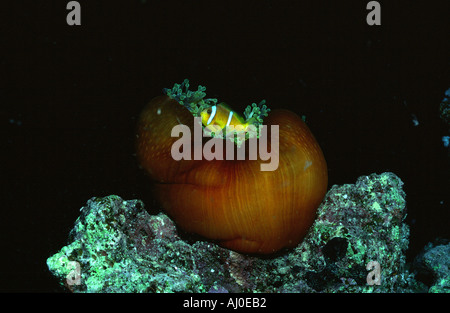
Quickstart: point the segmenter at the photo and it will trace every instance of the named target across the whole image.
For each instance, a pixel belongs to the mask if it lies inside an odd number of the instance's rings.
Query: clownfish
[[[212,132],[217,132],[229,126],[234,127],[234,130],[239,132],[242,131],[246,131],[250,123],[245,121],[243,117],[233,111],[225,103],[220,103],[220,104],[212,106],[202,111],[200,115],[201,115],[202,123],[206,129]]]

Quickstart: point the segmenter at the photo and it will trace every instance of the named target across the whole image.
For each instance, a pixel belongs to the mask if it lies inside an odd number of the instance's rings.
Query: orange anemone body
[[[286,110],[273,110],[264,121],[264,125],[279,125],[279,167],[273,171],[261,171],[260,165],[269,162],[260,159],[254,160],[173,160],[170,147],[180,138],[171,136],[172,127],[183,123],[193,129],[194,122],[193,115],[176,101],[167,96],[160,96],[153,99],[144,109],[139,119],[137,131],[137,155],[141,165],[155,182],[155,195],[162,206],[181,228],[188,232],[192,232],[215,241],[224,247],[243,253],[269,254],[284,248],[294,247],[302,240],[315,218],[316,211],[326,192],[328,176],[326,163],[322,152],[314,137],[304,122],[295,114]],[[215,138],[209,140],[225,140]]]

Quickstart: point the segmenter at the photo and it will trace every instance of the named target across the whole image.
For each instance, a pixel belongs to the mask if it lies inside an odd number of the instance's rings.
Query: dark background
[[[207,86],[207,95],[227,102],[240,112],[246,105],[265,99],[270,108],[287,108],[307,118],[307,122],[322,148],[329,166],[329,185],[354,183],[359,176],[391,170],[405,182],[411,239],[408,254],[409,261],[429,242],[440,236],[449,238],[449,151],[442,143],[442,136],[449,134],[449,127],[439,117],[439,105],[450,82],[449,9],[440,1],[381,1],[381,26],[367,26],[367,1],[159,1],[81,1],[81,26],[67,26],[67,1],[35,1],[1,4],[0,117],[2,153],[2,185],[0,291],[63,291],[47,270],[46,259],[66,244],[67,236],[82,207],[90,197],[116,194],[126,199],[142,199],[150,211],[158,210],[149,195],[150,183],[137,165],[134,153],[134,127],[139,112],[150,99],[161,94],[162,89],[189,77],[194,88],[199,84]]]

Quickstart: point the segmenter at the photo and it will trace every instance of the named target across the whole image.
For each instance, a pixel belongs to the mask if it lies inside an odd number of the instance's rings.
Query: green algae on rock
[[[405,224],[406,208],[405,194],[402,188],[403,183],[393,172],[362,176],[353,184],[332,187],[319,208],[317,217],[304,240],[294,249],[286,250],[265,258],[241,254],[222,248],[210,242],[186,237],[179,234],[173,221],[164,214],[149,216],[140,200],[125,201],[119,197],[92,198],[82,210],[69,237],[68,245],[47,260],[47,265],[54,276],[73,292],[411,292],[424,291],[423,287],[405,267],[405,251],[408,246],[409,227]],[[381,278],[380,285],[367,285],[368,271],[365,266],[371,261],[379,262]]]
[[[422,277],[422,280],[428,283],[428,293],[450,293],[450,240],[441,238],[437,238],[435,241],[426,245],[423,250],[414,260],[414,268],[418,277]]]
[[[445,96],[441,102],[439,107],[440,115],[441,119],[447,123],[448,124],[450,124],[450,88],[446,90],[445,95]]]

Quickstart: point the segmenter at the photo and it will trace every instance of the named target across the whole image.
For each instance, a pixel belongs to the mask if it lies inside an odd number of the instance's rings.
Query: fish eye
[[[208,114],[211,114],[212,110],[211,108],[208,108],[207,111]]]

